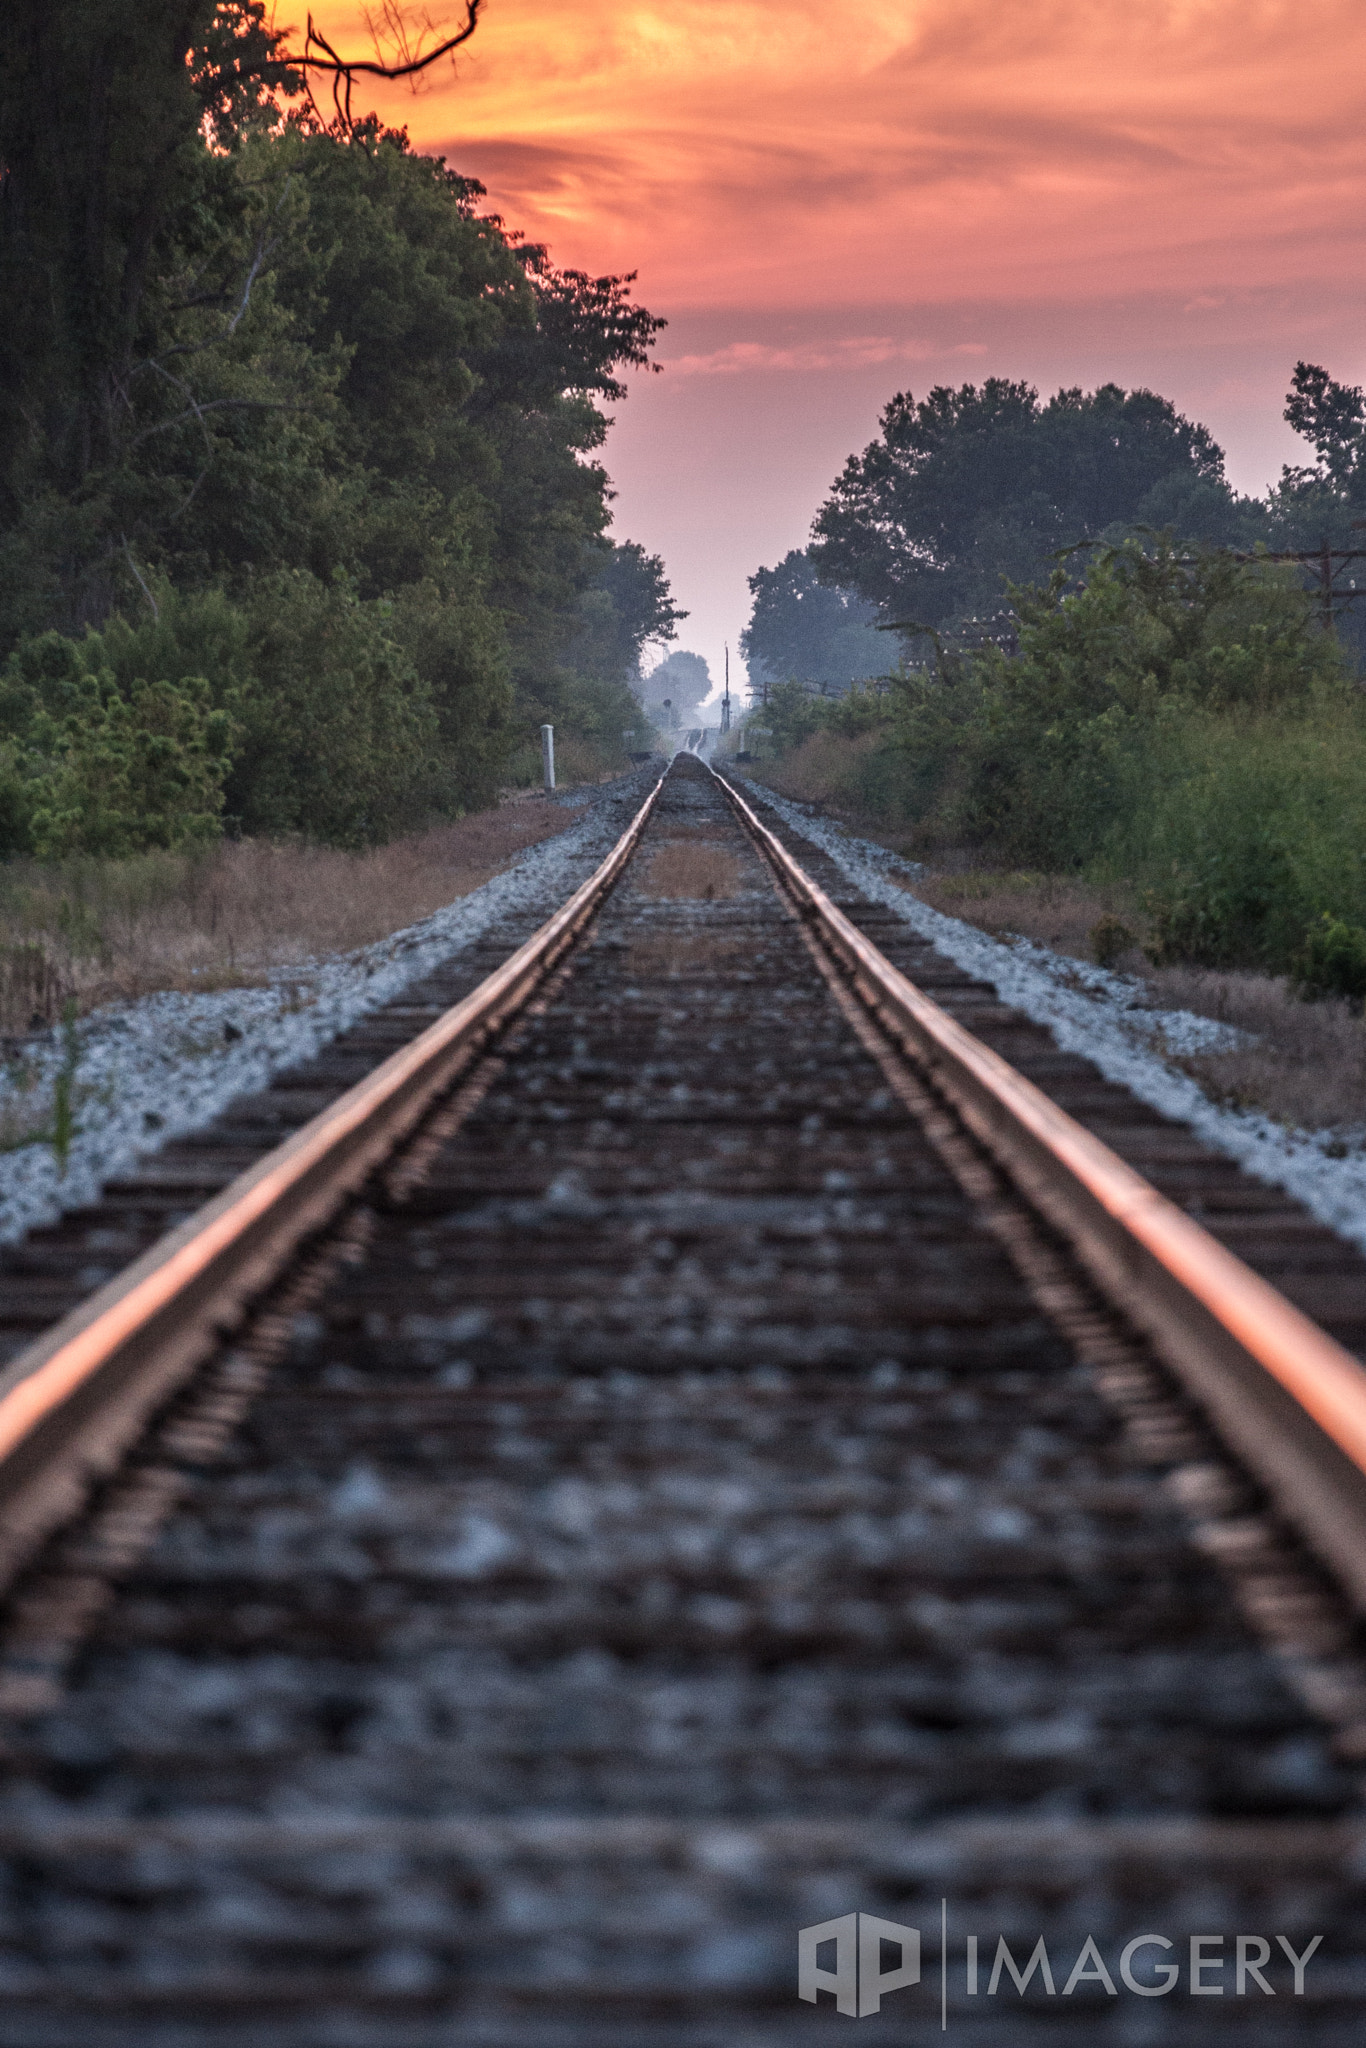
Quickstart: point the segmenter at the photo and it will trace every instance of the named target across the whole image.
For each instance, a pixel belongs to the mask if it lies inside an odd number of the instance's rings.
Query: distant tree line
[[[1045,403],[1030,384],[1003,380],[894,395],[882,413],[880,437],[848,461],[814,520],[810,545],[750,578],[754,609],[742,644],[755,682],[846,683],[883,673],[907,643],[875,634],[878,625],[922,626],[949,637],[997,617],[1008,604],[1006,586],[1043,586],[1066,551],[1086,542],[1112,546],[1137,533],[1162,533],[1188,549],[1281,550],[1360,544],[1352,523],[1366,515],[1366,396],[1302,362],[1296,366],[1284,417],[1315,448],[1315,462],[1287,469],[1264,499],[1241,497],[1226,482],[1223,453],[1205,427],[1183,418],[1169,401],[1145,390],[1063,388]],[[1365,619],[1344,629],[1353,644],[1366,628]]]
[[[1151,393],[1063,392],[1045,406],[1028,387],[997,384],[892,401],[881,440],[848,463],[815,521],[810,548],[755,576],[749,650],[776,669],[746,725],[749,747],[795,790],[901,831],[908,849],[1021,873],[1078,874],[1118,891],[1126,912],[1092,934],[1098,960],[1141,944],[1153,963],[1270,970],[1307,995],[1366,999],[1366,697],[1359,680],[1361,620],[1329,632],[1302,565],[1259,555],[1359,545],[1366,514],[1366,394],[1303,362],[1295,370],[1285,416],[1315,451],[1259,501],[1235,497],[1212,439]],[[861,674],[847,634],[895,623],[905,637],[881,636],[891,658]],[[975,614],[1008,606],[1010,640],[970,630]],[[809,688],[832,670],[853,687],[829,696]]]
[[[630,298],[631,279],[563,270],[480,206],[483,189],[372,119],[322,121],[259,0],[12,0],[0,36],[0,842],[0,852],[119,852],[237,829],[360,844],[488,800],[516,745],[549,719],[609,759],[640,713],[630,689],[645,641],[673,638],[677,612],[659,558],[607,538],[609,482],[597,456],[624,368],[645,366],[660,322]]]

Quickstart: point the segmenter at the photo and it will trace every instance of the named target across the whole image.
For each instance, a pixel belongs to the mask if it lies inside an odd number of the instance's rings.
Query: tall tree
[[[225,801],[245,830],[315,830],[356,841],[487,795],[518,730],[546,717],[615,747],[638,710],[627,686],[644,638],[666,633],[676,615],[658,559],[607,542],[609,483],[598,456],[625,365],[644,366],[660,322],[631,299],[630,279],[564,271],[478,206],[484,191],[373,118],[322,121],[298,96],[299,73],[253,0],[154,0],[130,16],[112,0],[18,0],[14,23],[1,26],[0,265],[20,315],[0,335],[0,660],[25,634],[76,633],[125,613],[119,690],[145,675],[206,677],[240,734]],[[396,772],[384,780],[365,762],[382,728]]]
[[[896,394],[882,414],[880,439],[850,458],[814,522],[811,556],[823,581],[861,594],[890,618],[908,617],[936,626],[971,613],[991,613],[1000,605],[1003,579],[1026,581],[1046,576],[1055,550],[1141,522],[1173,526],[1181,533],[1223,539],[1237,523],[1238,507],[1223,477],[1223,454],[1205,428],[1182,417],[1168,401],[1150,392],[1105,385],[1090,393],[1064,388],[1044,405],[1030,384],[990,378],[982,386],[936,387],[920,402],[909,393]]]
[[[888,666],[888,641],[875,630],[876,609],[855,592],[822,585],[808,550],[793,550],[773,568],[761,568],[747,580],[753,597],[752,616],[739,641],[752,683],[796,680],[836,686],[878,675]]]

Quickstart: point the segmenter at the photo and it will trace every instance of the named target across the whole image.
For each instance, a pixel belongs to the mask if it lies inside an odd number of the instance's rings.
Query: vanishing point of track
[[[0,2048],[733,2048],[806,2041],[843,2018],[795,2000],[796,1929],[860,1910],[924,1930],[924,1984],[863,2022],[859,2041],[1142,2042],[1352,2043],[1362,2038],[1366,1635],[1366,1264],[1299,1212],[1056,1049],[803,849],[800,867],[739,793],[681,757],[597,877],[476,990],[418,991],[370,1025],[373,1070],[347,1093],[306,1078],[292,1115],[259,1098],[9,1261],[16,1300],[64,1306],[64,1271],[175,1228],[18,1356],[0,1383],[0,1545],[11,1590],[1,1632]],[[1279,1954],[1274,1998],[1215,1974],[1219,1995],[993,1994],[969,1988],[963,1929],[1064,1959],[1150,1931],[1228,1961],[1235,1936],[1320,1943],[1298,1997]],[[951,1964],[940,2005],[938,1931],[949,1911]]]

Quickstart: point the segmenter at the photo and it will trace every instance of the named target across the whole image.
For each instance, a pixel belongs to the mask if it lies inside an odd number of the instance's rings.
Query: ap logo
[[[920,1931],[863,1913],[853,1913],[798,1931],[798,1988],[800,1999],[815,2003],[821,1991],[834,1994],[837,2011],[848,2016],[868,2016],[879,2012],[882,1996],[920,1981]],[[821,1967],[820,1951],[833,1943],[834,1969]],[[885,1945],[895,1951],[896,1959],[891,1968],[883,1968]]]

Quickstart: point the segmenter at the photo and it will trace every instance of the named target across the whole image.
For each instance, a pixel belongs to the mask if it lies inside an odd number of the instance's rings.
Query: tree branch
[[[379,53],[379,37],[367,13],[366,19],[377,49],[375,59],[346,59],[339,54],[308,15],[302,54],[283,56],[282,61],[306,74],[310,71],[331,74],[333,101],[337,122],[348,130],[352,127],[351,93],[357,74],[392,80],[415,77],[467,42],[475,33],[483,0],[465,0],[466,16],[463,26],[424,54],[420,50],[410,55],[399,9],[385,4],[382,14],[398,32],[399,61],[387,64]]]

